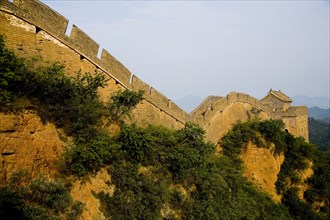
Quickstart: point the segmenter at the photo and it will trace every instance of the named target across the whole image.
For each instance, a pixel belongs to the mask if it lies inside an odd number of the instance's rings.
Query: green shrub
[[[15,97],[15,95],[12,91],[13,89],[17,89],[15,85],[15,82],[17,82],[21,80],[20,78],[21,74],[25,72],[26,70],[24,63],[24,60],[20,58],[17,58],[14,53],[5,48],[3,36],[1,34],[0,37],[0,104],[1,108],[0,110],[4,110],[6,107],[7,109]]]
[[[2,186],[4,187],[0,187],[0,214],[1,218],[5,220],[20,219],[24,219],[24,213],[21,207],[23,207],[24,203],[23,204],[22,196],[12,188],[11,188],[7,186]]]
[[[266,195],[254,189],[242,175],[241,171],[236,167],[231,159],[225,156],[219,158],[214,156],[214,145],[205,142],[203,138],[204,132],[200,127],[191,123],[187,123],[184,128],[175,131],[164,127],[150,126],[143,128],[137,127],[136,125],[124,126],[118,140],[120,144],[117,160],[113,162],[109,169],[109,173],[112,177],[112,182],[116,187],[116,191],[112,197],[104,193],[99,194],[103,205],[109,218],[120,219],[159,219],[162,209],[165,205],[174,211],[163,218],[175,219],[175,212],[185,219],[256,219],[260,218],[269,219],[289,219],[287,211],[282,207],[276,204]],[[184,194],[172,185],[180,185],[188,191]],[[141,172],[142,167],[148,171]]]
[[[209,143],[205,143],[203,139],[204,131],[199,127],[191,123],[187,123],[184,128],[174,132],[162,127],[149,126],[146,128],[140,128],[135,125],[124,126],[118,139],[121,146],[120,151],[123,159],[146,166],[153,165],[161,165],[167,168],[172,174],[173,178],[177,183],[187,179],[192,183],[197,176],[205,174],[203,167],[207,156],[214,152],[214,146]]]
[[[278,179],[276,183],[277,190],[282,194],[290,184],[295,184],[300,181],[297,171],[307,169],[308,161],[313,159],[313,152],[315,152],[315,147],[307,143],[301,138],[296,138],[284,131],[284,125],[282,121],[278,120],[267,120],[265,121],[250,121],[242,123],[238,123],[221,139],[220,143],[223,149],[224,154],[234,159],[238,164],[242,164],[238,156],[241,152],[245,150],[248,142],[251,142],[255,144],[259,147],[267,147],[271,142],[275,144],[274,154],[284,154],[285,160],[281,166],[281,170],[278,175]],[[267,141],[266,146],[261,139],[263,138]]]
[[[115,219],[160,219],[162,208],[166,205],[184,219],[290,219],[288,209],[293,218],[318,217],[309,207],[316,201],[326,202],[321,211],[326,218],[329,212],[327,196],[329,197],[327,180],[330,172],[326,162],[321,165],[315,165],[315,174],[308,180],[311,186],[306,192],[307,203],[301,202],[291,186],[300,181],[296,172],[307,167],[306,159],[317,161],[314,147],[284,131],[284,123],[278,120],[260,121],[252,121],[236,124],[230,132],[221,139],[224,155],[219,157],[214,156],[215,146],[204,141],[204,130],[189,121],[182,129],[173,130],[160,126],[149,126],[142,128],[135,125],[125,125],[124,121],[131,111],[143,98],[143,91],[118,91],[105,106],[99,99],[97,89],[107,84],[104,76],[78,73],[75,78],[67,76],[62,65],[56,63],[48,67],[27,68],[25,62],[6,49],[0,38],[0,98],[1,110],[11,110],[18,106],[28,105],[36,110],[43,120],[54,122],[56,126],[64,128],[65,132],[73,137],[74,143],[64,154],[61,163],[61,172],[81,178],[91,173],[95,173],[106,165],[116,188],[113,196],[100,192],[99,197],[107,217]],[[9,184],[0,188],[0,215],[2,219],[75,219],[82,212],[83,204],[70,198],[70,186],[58,180],[50,181],[43,179],[31,179],[23,172],[12,175]],[[283,153],[285,157],[276,185],[278,190],[283,193],[286,207],[276,204],[265,194],[257,190],[243,177],[241,163],[238,156],[246,147],[249,141],[260,147],[267,147],[270,141],[275,144],[275,154]],[[120,123],[121,133],[117,139],[112,138],[100,128],[102,116],[107,117],[109,123]],[[163,218],[176,218],[173,213]],[[185,192],[175,188],[182,187]],[[17,99],[21,104],[14,104]]]
[[[258,140],[258,138],[263,137],[268,143],[274,143],[275,145],[274,154],[284,154],[285,158],[281,166],[277,181],[275,183],[277,191],[284,196],[283,202],[288,208],[291,215],[295,218],[302,217],[302,219],[314,218],[318,218],[312,208],[311,208],[314,202],[325,202],[326,206],[329,206],[329,200],[325,198],[330,195],[329,194],[327,189],[329,188],[326,179],[330,175],[326,174],[329,167],[323,165],[319,166],[321,160],[317,156],[320,152],[312,145],[305,142],[303,138],[299,137],[297,138],[284,131],[284,126],[283,122],[276,120],[268,120],[264,121],[252,121],[243,123],[239,123],[233,127],[233,129],[224,136],[220,142],[223,149],[224,154],[232,158],[240,164],[242,163],[238,156],[245,149],[248,142],[250,141],[260,147],[265,147],[259,144],[263,141]],[[309,180],[311,187],[304,193],[309,204],[302,201],[298,198],[295,191],[295,187],[301,183],[301,180],[299,171],[306,169],[309,165],[309,161],[313,162],[315,173]],[[328,210],[326,207],[324,210]]]
[[[252,126],[253,122],[247,122],[243,123],[239,123],[235,124],[233,128],[221,139],[220,144],[222,146],[224,154],[232,158],[233,158],[239,162],[239,160],[237,160],[237,156],[243,151],[245,150],[248,143],[250,141],[254,143],[258,143],[259,138],[257,134],[258,130],[256,129]]]
[[[295,138],[291,135],[287,133],[285,139],[285,149],[284,153],[285,159],[282,164],[280,173],[278,175],[278,179],[276,183],[276,188],[278,192],[283,193],[292,185],[298,184],[301,181],[299,177],[301,175],[296,171],[305,170],[308,166],[308,161],[313,161],[313,152],[317,151],[314,146],[305,142],[303,138]]]
[[[136,92],[134,91],[126,90],[124,91],[117,91],[113,96],[112,94],[110,102],[107,104],[107,108],[109,112],[109,116],[110,120],[122,123],[124,122],[125,117],[130,117],[130,113],[135,106],[140,102],[141,102],[143,98],[144,93],[143,89]]]
[[[214,157],[210,162],[208,170],[208,175],[199,180],[196,184],[196,190],[192,192],[190,196],[179,205],[183,211],[182,212],[184,219],[290,219],[290,218],[285,209],[281,206],[276,204],[265,194],[255,189],[242,175],[241,171],[236,169],[233,161],[224,155],[219,158]]]
[[[59,127],[64,127],[68,134],[74,136],[78,133],[81,133],[86,126],[92,127],[100,123],[101,116],[105,114],[105,108],[99,99],[98,88],[106,86],[105,76],[102,74],[97,74],[93,76],[89,73],[82,74],[78,72],[75,77],[71,77],[65,74],[63,65],[56,63],[46,67],[39,67],[29,68],[23,59],[16,57],[14,53],[5,48],[2,35],[0,37],[0,98],[1,110],[11,110],[15,100],[27,98],[38,113],[44,121],[52,121]],[[84,135],[89,136],[86,132]]]
[[[122,92],[118,91],[115,95],[111,97],[111,102],[105,105],[99,100],[98,89],[105,86],[106,82],[104,74],[96,74],[93,76],[89,73],[82,74],[78,72],[75,77],[68,76],[64,70],[64,66],[58,63],[55,63],[47,67],[40,67],[28,68],[25,61],[16,57],[14,53],[5,48],[3,39],[1,36],[0,41],[0,91],[1,97],[0,103],[5,103],[1,106],[1,110],[10,110],[9,105],[13,106],[14,100],[23,99],[29,100],[29,105],[33,107],[41,117],[44,122],[53,122],[58,127],[63,128],[66,133],[74,138],[74,146],[67,150],[63,158],[61,170],[65,173],[81,177],[85,176],[89,173],[97,172],[101,167],[109,163],[110,159],[115,156],[114,151],[116,146],[107,134],[100,128],[103,123],[101,119],[104,116],[122,123],[125,117],[129,115],[130,111],[142,100],[143,94],[143,90],[138,92],[126,90]]]
[[[137,173],[137,166],[129,162],[122,162],[115,165],[110,171],[112,174],[113,182],[116,186],[116,191],[112,197],[103,193],[98,194],[106,207],[107,211],[112,218],[117,219],[160,219],[160,210],[162,205],[166,199],[167,194],[166,185],[162,184],[162,182],[167,180],[161,179],[155,179],[151,176],[142,175]]]
[[[151,138],[150,134],[144,129],[140,128],[133,124],[134,125],[128,126],[124,126],[122,129],[118,139],[121,145],[121,148],[122,154],[126,160],[131,161],[133,161],[137,163],[142,163],[148,165],[148,163],[153,161],[149,161],[148,155],[153,149],[152,150]]]
[[[315,160],[314,167],[314,173],[307,181],[309,188],[305,191],[304,196],[306,200],[310,205],[321,204],[319,211],[321,215],[325,217],[330,215],[330,185],[329,181],[330,177],[330,156],[324,154],[320,152]]]
[[[88,141],[82,142],[77,142],[77,145],[75,145],[70,148],[64,153],[62,162],[61,163],[61,169],[63,173],[70,174],[74,175],[80,178],[85,176],[90,173],[95,173],[100,170],[100,168],[110,163],[112,159],[116,156],[118,145],[105,133],[98,133],[94,138]]]
[[[47,180],[44,178],[30,179],[28,172],[19,172],[12,174],[9,183],[9,184],[0,187],[0,213],[1,219],[60,219],[64,218],[71,219],[76,219],[82,212],[83,204],[77,201],[73,201],[70,195],[71,186],[70,185],[58,180],[52,181]]]
[[[284,192],[282,203],[287,206],[292,217],[296,219],[303,219],[308,220],[313,219],[317,220],[318,219],[324,219],[315,212],[313,210],[310,205],[303,201],[298,198],[298,193],[299,189],[294,187],[293,187]]]
[[[77,136],[76,134],[82,135],[81,132],[86,127],[92,127],[97,125],[100,121],[103,111],[103,106],[97,94],[97,89],[105,85],[105,77],[99,74],[93,77],[88,73],[82,74],[78,73],[76,77],[70,77],[64,74],[64,66],[56,63],[51,66],[44,68],[40,68],[35,72],[26,74],[22,84],[21,95],[37,101],[35,101],[35,106],[38,112],[44,121],[53,121],[59,127],[64,127],[69,135]],[[88,132],[83,135],[88,136]]]

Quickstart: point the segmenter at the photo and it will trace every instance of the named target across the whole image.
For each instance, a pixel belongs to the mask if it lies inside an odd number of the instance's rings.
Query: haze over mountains
[[[322,120],[328,122],[330,121],[330,108],[326,109],[322,109],[318,107],[314,106],[314,107],[309,108],[309,117],[313,117],[315,119]]]
[[[315,106],[323,109],[327,109],[330,108],[330,98],[328,97],[311,97],[304,95],[297,95],[291,97],[293,101],[292,105],[299,106],[301,105],[306,106],[310,108]]]
[[[330,107],[330,98],[326,97],[311,97],[304,95],[295,95],[297,96],[292,96],[293,101],[292,105],[295,106],[307,106],[308,108],[317,107],[321,109],[329,109]],[[188,95],[180,99],[174,100],[177,105],[179,106],[188,113],[194,110],[204,99],[200,97],[191,95]],[[317,109],[312,110],[313,114]],[[325,113],[320,113],[323,114],[327,114]]]

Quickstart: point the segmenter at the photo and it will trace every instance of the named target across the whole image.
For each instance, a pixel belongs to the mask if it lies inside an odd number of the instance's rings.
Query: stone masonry
[[[101,58],[96,57],[101,46],[75,25],[73,25],[70,36],[65,34],[68,27],[68,20],[58,13],[41,2],[34,0],[0,0],[0,33],[4,36],[5,44],[8,48],[14,51],[17,55],[33,59],[43,64],[57,61],[65,65],[68,74],[75,74],[79,71],[93,73],[102,73],[108,78],[108,86],[99,90],[102,100],[106,101],[113,93],[119,89],[123,90],[127,89],[135,91],[145,90],[145,98],[132,113],[132,121],[140,125],[153,124],[163,124],[169,127],[177,129],[183,127],[185,122],[192,121],[203,127],[206,131],[206,138],[215,143],[238,121],[245,121],[253,118],[266,119],[282,119],[286,125],[286,129],[295,136],[303,136],[308,142],[308,113],[306,107],[291,107],[292,100],[280,91],[270,91],[265,98],[258,100],[248,95],[240,93],[231,93],[224,97],[208,97],[190,114],[182,110],[172,101],[134,75],[105,49],[101,50]]]

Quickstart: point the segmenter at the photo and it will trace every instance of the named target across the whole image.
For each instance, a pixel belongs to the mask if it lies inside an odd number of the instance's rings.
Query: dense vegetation
[[[106,86],[106,81],[103,75],[97,74],[93,76],[89,73],[82,74],[78,72],[75,77],[71,77],[65,74],[63,65],[55,63],[50,66],[46,67],[31,68],[23,59],[16,57],[14,53],[4,48],[4,44],[2,38],[0,40],[0,105],[2,111],[16,111],[33,108],[40,116],[45,121],[52,122],[58,127],[63,128],[67,135],[74,137],[74,145],[66,153],[62,162],[62,172],[68,174],[73,174],[79,177],[82,177],[91,172],[96,172],[109,161],[111,148],[116,146],[109,136],[101,127],[103,121],[112,122],[123,123],[124,118],[129,115],[130,110],[143,98],[143,91],[133,92],[126,90],[122,92],[119,91],[111,97],[108,103],[102,103],[99,98],[98,92],[98,88]]]
[[[329,179],[329,159],[321,154],[301,139],[293,137],[284,131],[282,121],[274,121],[238,123],[221,141],[224,153],[219,156],[215,155],[215,146],[204,141],[204,130],[189,121],[182,129],[175,130],[160,126],[149,126],[142,128],[134,124],[126,125],[124,120],[143,97],[143,92],[124,91],[114,94],[107,104],[99,100],[97,89],[105,85],[105,79],[100,75],[83,74],[79,73],[73,78],[65,75],[63,66],[57,64],[42,68],[32,68],[5,48],[2,40],[0,40],[0,102],[2,111],[17,111],[34,108],[44,121],[49,121],[60,127],[73,138],[73,145],[64,153],[59,169],[63,174],[64,180],[49,181],[41,178],[26,181],[13,175],[9,184],[0,187],[0,215],[8,219],[50,219],[55,218],[73,219],[81,212],[82,204],[78,202],[73,202],[69,194],[70,188],[65,179],[68,175],[78,178],[85,178],[98,171],[102,167],[106,167],[112,178],[110,184],[115,184],[116,188],[113,197],[103,192],[97,195],[102,203],[102,210],[108,218],[117,219],[236,219],[325,219],[329,214],[329,184],[325,180]],[[275,143],[274,154],[284,153],[286,157],[282,167],[277,186],[279,191],[284,194],[283,205],[274,203],[266,194],[257,189],[242,176],[242,163],[238,156],[249,140],[261,147],[267,147],[269,142]],[[311,187],[306,193],[306,203],[298,199],[295,185],[300,181],[296,171],[303,169],[307,166],[306,159],[314,161],[315,173],[309,180]],[[111,136],[101,127],[111,122],[122,126],[119,136]],[[322,202],[326,205],[319,209],[321,214],[316,214],[311,207],[317,201]]]
[[[230,132],[222,138],[221,143],[224,155],[234,159],[237,167],[242,167],[242,162],[239,158],[239,154],[246,149],[248,142],[251,142],[260,147],[270,147],[271,143],[275,144],[274,154],[284,154],[285,159],[281,166],[281,168],[276,185],[277,192],[283,195],[282,204],[286,205],[292,217],[306,219],[322,219],[329,215],[330,184],[325,180],[330,178],[330,167],[329,158],[317,150],[315,146],[307,143],[301,138],[296,138],[284,130],[284,125],[282,121],[278,120],[270,120],[268,121],[252,121],[236,124]],[[300,172],[308,167],[308,160],[313,163],[314,174],[308,181],[310,187],[305,193],[306,203],[298,198],[298,187],[301,182],[300,176]],[[324,202],[324,205],[317,214],[313,209],[316,204]]]
[[[81,214],[83,206],[81,202],[72,200],[70,193],[71,185],[62,180],[51,181],[41,177],[35,179],[31,179],[30,174],[26,171],[20,171],[11,175],[10,182],[0,188],[0,215],[2,220],[23,219],[36,219],[40,220],[47,219],[76,219]]]
[[[118,139],[119,145],[116,159],[109,168],[116,190],[112,197],[103,193],[99,195],[101,199],[105,204],[108,214],[115,219],[155,219],[160,218],[162,212],[165,218],[202,219],[242,219],[271,218],[284,219],[289,217],[285,209],[272,201],[268,196],[254,188],[242,175],[241,171],[235,168],[234,163],[231,159],[225,156],[215,157],[215,145],[203,141],[204,131],[199,127],[191,123],[187,123],[184,128],[177,131],[162,127],[149,126],[145,128],[140,128],[134,125],[124,127]]]
[[[330,123],[328,123],[324,121],[316,119],[310,117],[308,120],[308,125],[310,142],[316,145],[321,151],[325,151],[329,156],[330,154]]]
[[[7,112],[17,112],[28,109],[34,109],[45,122],[53,122],[58,128],[63,128],[67,135],[73,137],[73,144],[64,154],[61,160],[59,169],[63,174],[83,177],[90,173],[95,173],[111,159],[111,149],[117,145],[101,127],[103,121],[107,123],[123,123],[124,117],[129,116],[129,112],[142,98],[144,92],[134,92],[126,91],[117,93],[105,104],[100,101],[97,90],[107,84],[102,75],[86,73],[85,74],[77,73],[75,77],[70,77],[64,73],[64,67],[57,62],[47,67],[35,67],[29,61],[16,57],[14,53],[5,48],[2,36],[0,36],[0,110]],[[67,218],[78,215],[82,205],[78,203],[73,203],[70,213],[67,217],[64,214],[71,205],[70,187],[57,181],[51,182],[40,178],[31,180],[27,183],[17,185],[7,184],[0,188],[0,208],[1,218],[16,219],[46,219],[58,217]],[[48,196],[50,201],[39,200],[35,201],[34,194],[39,194],[43,197]],[[65,196],[56,203],[57,193]],[[54,202],[53,206],[48,204]]]

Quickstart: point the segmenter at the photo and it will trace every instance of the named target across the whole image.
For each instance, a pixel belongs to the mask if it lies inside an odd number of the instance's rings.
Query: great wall
[[[33,58],[43,63],[49,63],[57,61],[65,65],[67,73],[74,74],[80,71],[93,73],[97,72],[105,74],[108,80],[108,85],[99,91],[102,99],[107,100],[117,89],[141,90],[145,90],[145,98],[133,112],[132,121],[140,125],[151,124],[162,124],[174,128],[181,128],[188,121],[192,121],[203,127],[206,131],[206,138],[215,143],[238,121],[243,121],[254,118],[265,119],[282,119],[285,124],[287,131],[296,136],[303,136],[308,142],[308,112],[306,107],[290,107],[292,100],[280,91],[270,90],[265,98],[258,100],[246,94],[233,92],[224,97],[208,97],[190,114],[181,109],[172,101],[155,89],[142,81],[135,75],[131,74],[129,70],[117,60],[107,50],[102,49],[100,59],[98,55],[101,46],[75,25],[73,25],[70,36],[65,35],[69,24],[67,19],[41,2],[34,0],[0,0],[0,34],[4,35],[5,45],[20,56]]]
[[[66,35],[69,23],[67,19],[41,2],[34,0],[0,0],[0,34],[4,36],[6,47],[13,51],[18,55],[33,60],[39,64],[49,64],[57,61],[65,65],[66,73],[74,75],[78,72],[103,73],[108,80],[108,85],[98,91],[103,101],[107,101],[111,95],[119,89],[123,90],[127,89],[135,91],[145,90],[145,99],[133,110],[131,120],[139,125],[144,126],[148,124],[164,125],[175,129],[182,128],[187,121],[192,121],[205,129],[207,140],[216,144],[224,134],[226,134],[237,121],[246,121],[252,119],[280,119],[284,121],[286,130],[296,136],[302,136],[308,142],[308,114],[307,107],[291,107],[292,100],[280,91],[270,90],[261,101],[246,94],[233,92],[223,97],[217,96],[209,96],[193,111],[189,114],[183,110],[161,93],[135,76],[108,52],[104,49],[100,50],[100,46],[77,26],[73,25],[70,36]],[[9,114],[0,112],[0,186],[6,183],[11,173],[24,168],[28,170],[33,177],[42,174],[53,178],[57,172],[57,162],[68,145],[62,138],[62,131],[50,123],[44,124],[38,115],[31,111],[27,111],[21,114]],[[258,148],[249,144],[248,149],[241,157],[247,167],[245,176],[266,192],[276,201],[280,199],[275,190],[275,182],[284,159],[283,155],[274,156],[271,149]],[[94,194],[103,191],[113,195],[115,189],[113,185],[109,185],[111,178],[105,169],[101,170],[87,182],[78,180],[73,181],[72,198],[81,201],[86,204],[85,208],[80,219],[106,219],[101,210],[101,204]],[[305,179],[313,173],[310,167],[305,173]],[[97,54],[101,54],[100,59]]]

